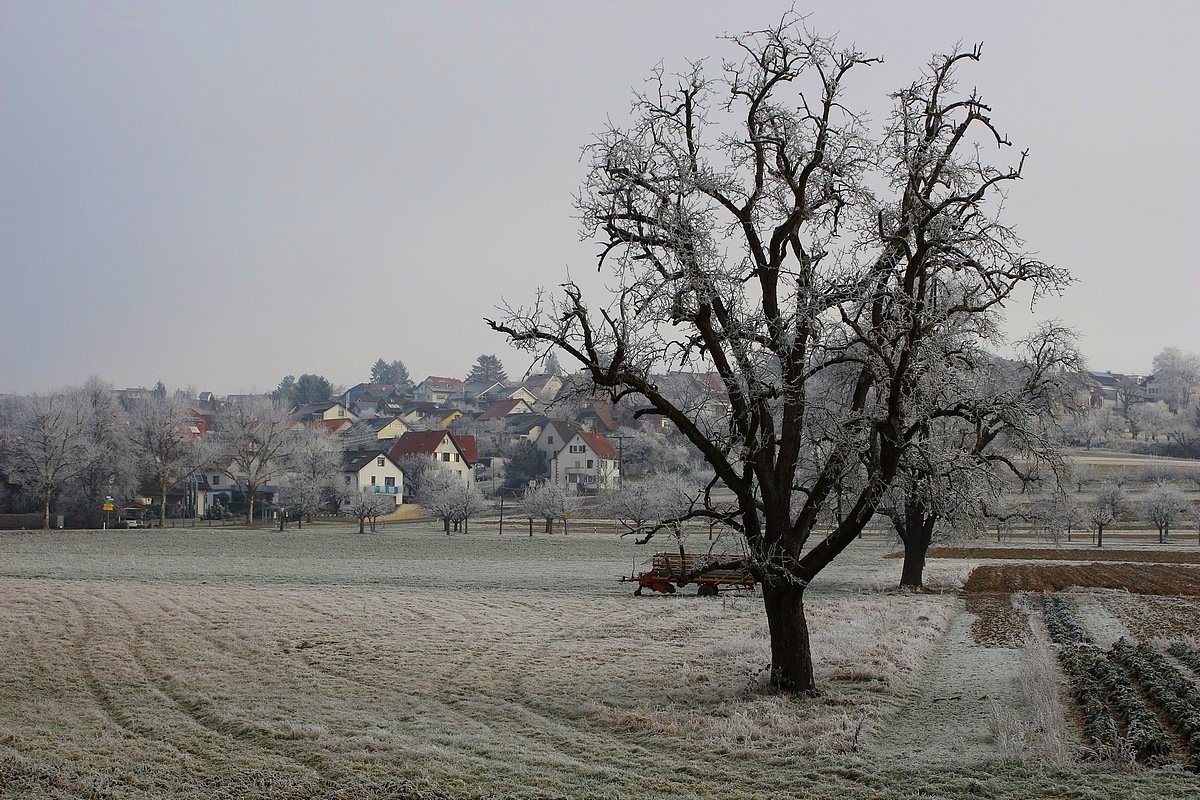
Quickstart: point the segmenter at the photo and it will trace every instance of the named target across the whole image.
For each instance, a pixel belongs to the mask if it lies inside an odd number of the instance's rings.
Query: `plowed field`
[[[1098,588],[1124,590],[1135,594],[1196,597],[1200,595],[1200,569],[1188,566],[1159,564],[1101,563],[1081,564],[1023,564],[987,565],[976,567],[962,588],[965,593],[1001,593],[1047,591],[1054,592],[1074,588]]]
[[[930,548],[926,558],[953,559],[996,559],[1028,561],[1034,560],[1086,561],[1095,562],[1127,562],[1181,564],[1200,564],[1200,551],[1101,550],[1094,548],[996,548],[984,547],[954,548]],[[903,553],[892,556],[901,557]]]

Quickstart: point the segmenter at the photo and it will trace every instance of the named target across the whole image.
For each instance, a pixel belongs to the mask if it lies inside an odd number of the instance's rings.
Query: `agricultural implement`
[[[717,596],[722,585],[739,589],[754,589],[756,581],[752,574],[744,568],[706,568],[712,565],[722,563],[728,559],[719,556],[664,552],[653,555],[650,570],[621,577],[621,582],[635,582],[639,585],[634,592],[634,596],[641,596],[644,589],[669,594],[688,584],[697,585],[697,596]],[[689,575],[693,575],[690,579],[684,579]]]

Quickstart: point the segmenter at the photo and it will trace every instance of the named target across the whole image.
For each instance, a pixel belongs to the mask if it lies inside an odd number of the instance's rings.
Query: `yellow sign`
[[[114,510],[114,505],[110,503],[106,503],[102,505],[102,511],[110,512]]]

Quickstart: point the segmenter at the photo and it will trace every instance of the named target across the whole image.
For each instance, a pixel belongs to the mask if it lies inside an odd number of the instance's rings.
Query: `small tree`
[[[1166,484],[1162,484],[1154,487],[1148,492],[1142,505],[1142,516],[1158,528],[1160,543],[1167,543],[1169,536],[1170,528],[1187,514],[1189,506],[1186,496],[1176,487]]]
[[[443,522],[445,534],[450,535],[452,524],[459,520],[462,507],[462,488],[465,483],[458,474],[430,460],[432,466],[424,471],[414,495],[418,504],[436,518]]]
[[[392,495],[372,492],[350,491],[342,508],[358,520],[358,533],[364,533],[367,519],[371,519],[371,530],[375,531],[375,519],[387,513],[396,506]]]
[[[1104,528],[1116,522],[1127,511],[1128,504],[1121,486],[1111,482],[1099,490],[1091,508],[1091,521],[1097,531],[1097,546],[1102,548]]]
[[[527,489],[522,500],[522,509],[531,517],[545,520],[545,533],[552,534],[555,520],[567,520],[574,507],[574,499],[560,484],[546,482]]]

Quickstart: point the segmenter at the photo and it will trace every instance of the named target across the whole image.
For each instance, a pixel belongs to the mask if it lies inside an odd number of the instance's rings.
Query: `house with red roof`
[[[445,430],[433,430],[431,431],[410,431],[399,438],[387,452],[391,459],[403,467],[403,458],[414,456],[428,457],[438,461],[440,465],[457,473],[467,482],[474,482],[474,466],[478,460],[474,436],[458,434]]]
[[[616,488],[619,474],[619,454],[608,439],[602,434],[576,428],[549,461],[550,480],[577,494],[593,494]]]
[[[441,404],[456,400],[462,401],[466,387],[463,381],[455,378],[436,376],[429,376],[416,386],[414,392],[414,397],[417,401]]]

